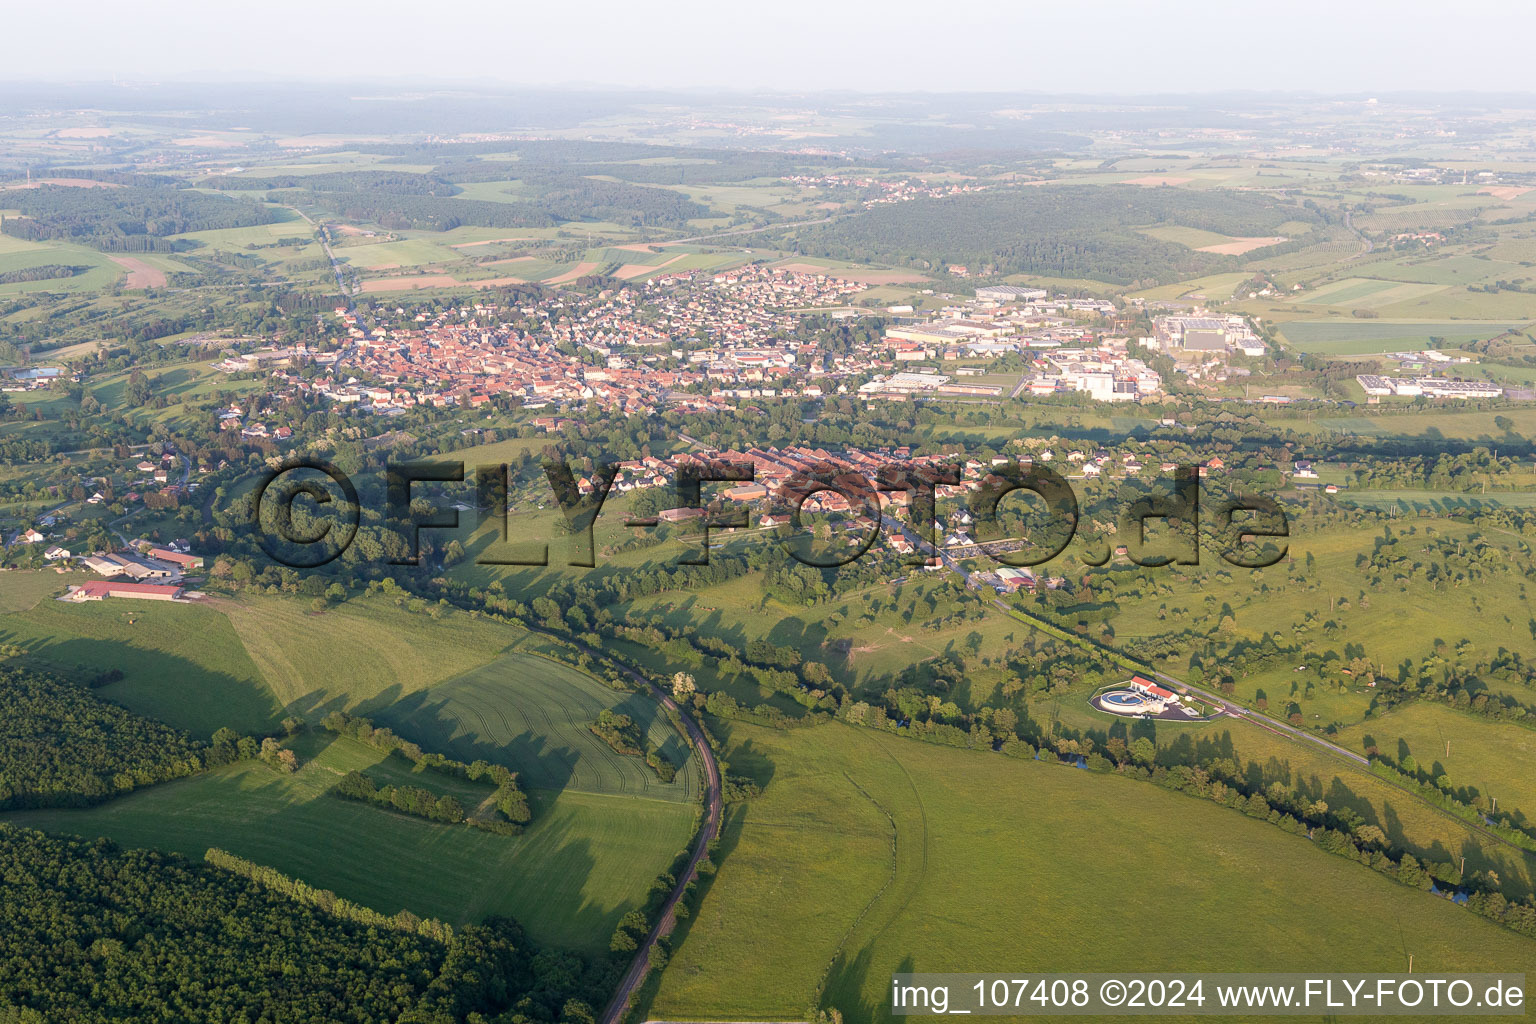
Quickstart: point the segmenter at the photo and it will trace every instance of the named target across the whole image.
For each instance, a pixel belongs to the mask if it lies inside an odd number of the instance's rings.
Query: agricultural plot
[[[1239,285],[1251,279],[1252,275],[1247,273],[1226,273],[1204,277],[1134,293],[1138,297],[1154,300],[1171,300],[1185,296],[1202,295],[1211,300],[1229,300]]]
[[[64,593],[67,585],[81,582],[88,578],[86,574],[77,572],[57,573],[51,570],[16,570],[0,574],[0,614],[4,614],[31,609],[44,600]]]
[[[1363,278],[1348,278],[1326,285],[1297,297],[1295,301],[1302,304],[1374,309],[1380,306],[1422,298],[1440,290],[1440,286],[1427,284],[1398,282]]]
[[[1388,261],[1375,262],[1361,268],[1368,271],[1372,278],[1446,286],[1476,284],[1491,280],[1510,279],[1531,274],[1531,270],[1516,263],[1470,255],[1453,255],[1437,253],[1433,255],[1403,257]]]
[[[1436,336],[1453,345],[1487,338],[1524,325],[1524,320],[1374,320],[1354,321],[1342,319],[1335,321],[1296,320],[1281,324],[1279,330],[1289,344],[1304,352],[1323,355],[1348,355],[1423,348]]]
[[[235,602],[220,602],[229,626],[286,714],[320,717],[332,710],[349,710],[367,716],[400,699],[483,664],[523,634],[521,630],[456,612],[434,621],[405,602],[398,606],[388,597],[356,598],[317,615],[302,598],[257,597]]]
[[[577,793],[533,794],[534,819],[523,836],[504,837],[401,815],[327,794],[345,772],[375,767],[384,755],[356,741],[312,733],[298,738],[301,770],[288,776],[259,763],[246,763],[147,789],[94,808],[9,815],[5,820],[51,831],[109,837],[122,844],[171,850],[198,859],[212,845],[277,869],[388,914],[403,909],[459,924],[497,913],[515,916],[536,942],[591,953],[602,952],[619,917],[640,904],[651,881],[670,864],[692,833],[695,808],[685,803]],[[432,788],[430,772],[414,783]]]
[[[1536,821],[1536,781],[1527,769],[1536,750],[1536,732],[1518,725],[1493,722],[1435,704],[1417,703],[1404,706],[1343,731],[1337,741],[1361,752],[1372,746],[1399,764],[1409,755],[1431,776],[1446,775],[1455,789],[1497,800],[1500,811],[1517,812],[1527,822]]]
[[[1521,436],[1536,428],[1536,409],[1515,406],[1502,413],[1449,409],[1407,410],[1390,415],[1321,417],[1309,424],[1299,421],[1282,421],[1294,424],[1302,431],[1312,429],[1324,432],[1332,431],[1378,437],[1411,437],[1418,436],[1496,442],[1509,435],[1495,420],[1502,415],[1510,420],[1516,435]]]
[[[955,751],[837,725],[784,732],[732,724],[726,755],[734,767],[766,781],[764,795],[731,814],[722,842],[726,858],[654,992],[646,1013],[654,1019],[794,1019],[817,997],[818,980],[827,972],[823,1006],[837,1007],[851,1023],[884,1020],[891,972],[975,970],[983,962],[1005,963],[1020,973],[1104,969],[1217,970],[1259,959],[1272,971],[1316,966],[1317,949],[1328,949],[1332,969],[1403,972],[1412,951],[1415,969],[1519,969],[1530,960],[1528,941],[1425,893],[1415,892],[1230,810],[1127,780],[983,753]],[[1117,884],[1136,865],[1156,865],[1157,885],[1130,890]]]
[[[72,294],[108,288],[122,276],[122,269],[104,254],[86,247],[52,242],[32,242],[0,234],[0,274],[52,265],[85,268],[82,272],[35,281],[0,283],[0,297],[43,292]]]
[[[1140,233],[1164,241],[1172,242],[1199,251],[1227,255],[1243,255],[1249,252],[1282,243],[1288,240],[1285,236],[1231,236],[1205,230],[1174,225],[1166,225],[1140,229]],[[1310,225],[1303,225],[1302,231],[1310,231]]]
[[[1400,233],[1418,231],[1430,231],[1461,225],[1478,219],[1485,210],[1491,206],[1507,216],[1509,211],[1492,196],[1455,196],[1434,201],[1380,207],[1370,213],[1356,216],[1353,221],[1359,229],[1370,232],[1387,232]]]
[[[351,265],[368,270],[379,270],[437,263],[462,259],[460,252],[431,240],[419,238],[412,238],[362,245],[349,245],[335,250],[337,257]]]
[[[1430,318],[1505,318],[1524,320],[1536,319],[1536,296],[1523,292],[1500,290],[1494,293],[1474,292],[1464,288],[1450,288],[1421,297],[1374,307],[1381,316],[1401,318],[1417,317]]]
[[[467,467],[489,464],[501,464],[531,454],[537,454],[551,443],[551,438],[543,436],[531,436],[522,438],[510,438],[442,453],[440,459],[463,462]]]
[[[174,240],[183,240],[201,243],[211,248],[239,252],[246,251],[250,246],[261,247],[270,246],[284,239],[304,239],[306,245],[313,239],[314,229],[305,221],[296,215],[290,215],[288,219],[268,224],[245,227],[217,229],[172,236]]]
[[[1340,529],[1302,534],[1293,529],[1288,551],[1295,562],[1258,570],[1209,575],[1203,580],[1179,572],[1166,579],[1172,592],[1125,602],[1113,621],[1119,640],[1185,629],[1216,635],[1220,618],[1230,614],[1232,636],[1252,639],[1276,630],[1320,653],[1332,649],[1340,654],[1346,641],[1359,647],[1374,663],[1392,665],[1431,654],[1437,639],[1452,646],[1466,638],[1484,648],[1497,644],[1536,657],[1536,645],[1527,628],[1521,589],[1524,581],[1517,573],[1498,571],[1496,562],[1472,585],[1395,581],[1389,572],[1383,586],[1371,587],[1369,566],[1356,563],[1372,555],[1380,529]],[[1362,719],[1369,702],[1368,691],[1337,693],[1289,663],[1237,679],[1236,695],[1251,702],[1262,693],[1273,703],[1296,698],[1309,722],[1351,724]],[[1493,545],[1505,560],[1515,558],[1513,539],[1445,520],[1413,519],[1392,528],[1398,539],[1394,552],[1407,559],[1424,561],[1427,546],[1447,540],[1470,544],[1474,534]],[[1336,622],[1337,632],[1328,637],[1319,629],[1325,620]],[[1315,697],[1303,699],[1300,691],[1317,681]]]
[[[1232,241],[1231,237],[1215,232],[1177,225],[1163,225],[1138,229],[1140,233],[1160,240],[1172,242],[1194,249],[1220,244]]]
[[[700,780],[689,747],[648,696],[613,690],[579,670],[533,653],[513,651],[480,668],[403,699],[372,716],[425,746],[468,762],[480,758],[503,763],[517,771],[526,787],[553,791],[635,796],[674,801],[697,800]],[[630,716],[680,771],[672,783],[663,783],[641,758],[620,755],[587,728],[604,708]]]
[[[1384,510],[1397,510],[1405,515],[1423,511],[1432,511],[1447,514],[1457,510],[1468,511],[1500,507],[1527,508],[1536,507],[1536,492],[1491,492],[1485,494],[1460,492],[1402,489],[1349,489],[1341,491],[1336,497],[1339,502]]]

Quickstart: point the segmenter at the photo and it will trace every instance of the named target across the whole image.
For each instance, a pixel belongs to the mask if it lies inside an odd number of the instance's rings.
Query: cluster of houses
[[[791,310],[835,306],[866,286],[825,274],[752,264],[716,274],[695,270],[659,274],[645,282],[600,292],[595,298],[564,296],[535,306],[507,307],[483,301],[429,315],[394,309],[399,322],[365,326],[346,308],[336,310],[345,333],[345,347],[325,360],[301,347],[270,352],[273,376],[292,391],[385,414],[417,405],[477,407],[505,394],[528,408],[568,406],[593,401],[630,413],[654,412],[679,391],[703,392],[712,386],[714,398],[734,397],[740,392],[778,394],[793,380],[803,377],[816,347],[789,341],[800,318]],[[313,379],[296,372],[305,361],[330,365],[332,372]],[[252,368],[251,359],[233,356],[218,365],[232,372]]]
[[[754,263],[725,271],[678,270],[589,296],[565,294],[534,305],[510,307],[484,302],[412,314],[402,307],[366,325],[344,307],[336,310],[344,336],[341,349],[324,352],[301,345],[231,355],[216,365],[230,372],[268,370],[288,397],[306,396],[388,415],[417,405],[477,407],[504,395],[526,408],[564,409],[594,401],[626,413],[645,414],[663,407],[722,410],[743,397],[818,397],[856,390],[863,398],[907,398],[913,395],[999,397],[1005,388],[993,382],[958,379],[982,372],[970,365],[941,373],[912,363],[989,359],[1017,351],[1033,362],[1036,372],[1009,394],[1081,391],[1111,402],[1158,393],[1162,380],[1140,359],[1128,355],[1126,337],[1109,337],[1084,321],[1117,317],[1116,306],[1104,300],[1070,298],[1016,285],[985,286],[939,311],[939,319],[899,318],[880,339],[835,349],[795,338],[804,313],[824,309],[831,316],[858,316],[846,301],[867,286],[829,271]],[[221,427],[252,437],[280,437],[236,405],[220,413]],[[307,363],[329,369],[319,376],[299,372]],[[1245,330],[1233,324],[1228,331],[1238,346]]]
[[[862,192],[861,205],[867,208],[904,202],[922,198],[940,198],[987,190],[990,186],[969,181],[930,183],[921,179],[907,178],[888,180],[863,175],[828,174],[819,176],[805,175],[784,176],[781,180],[798,187]]]

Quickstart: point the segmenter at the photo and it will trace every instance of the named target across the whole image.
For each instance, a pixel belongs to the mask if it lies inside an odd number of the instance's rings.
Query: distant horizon
[[[831,86],[814,89],[737,89],[708,86],[628,84],[609,82],[529,82],[425,76],[411,79],[387,79],[362,76],[309,78],[295,75],[265,75],[257,71],[240,70],[219,74],[210,72],[97,78],[73,76],[13,75],[0,70],[0,101],[8,89],[108,90],[169,89],[196,87],[320,88],[333,97],[358,92],[354,98],[406,99],[415,93],[425,97],[520,95],[530,94],[652,97],[690,97],[705,94],[717,104],[768,105],[775,101],[810,99],[967,99],[1024,100],[1046,104],[1162,105],[1184,103],[1212,105],[1304,101],[1454,104],[1472,102],[1503,106],[1514,101],[1536,103],[1536,89],[1446,89],[1409,88],[1376,90],[1348,89],[1325,91],[1308,88],[1268,88],[1192,90],[1102,91],[1023,89],[884,89]]]
[[[942,13],[912,0],[826,4],[787,0],[769,9],[724,10],[701,0],[675,0],[663,10],[610,0],[584,4],[577,22],[566,9],[467,0],[441,0],[429,12],[400,0],[381,0],[362,12],[288,0],[277,0],[253,18],[176,0],[157,5],[154,16],[102,0],[84,0],[66,9],[27,5],[8,13],[8,33],[14,44],[1,80],[34,82],[109,81],[402,81],[435,86],[671,91],[899,94],[1060,94],[1084,96],[1203,95],[1247,91],[1339,96],[1437,92],[1430,83],[1474,83],[1477,94],[1531,94],[1530,75],[1521,62],[1496,59],[1491,41],[1524,37],[1536,26],[1536,7],[1500,0],[1461,14],[1424,2],[1296,0],[1281,11],[1249,14],[1211,0],[1156,7],[1125,0],[1095,0],[1070,6],[978,4]]]

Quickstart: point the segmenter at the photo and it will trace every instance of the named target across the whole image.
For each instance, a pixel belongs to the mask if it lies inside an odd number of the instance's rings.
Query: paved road
[[[1172,686],[1182,688],[1210,702],[1231,717],[1239,718],[1273,734],[1293,741],[1312,745],[1365,771],[1369,771],[1370,762],[1368,758],[1306,730],[1234,703],[1217,694],[1168,674],[1152,670],[1151,675]],[[881,515],[884,527],[904,533],[919,550],[935,554],[946,568],[960,574],[970,588],[978,589],[983,585],[974,579],[974,574],[966,570],[951,552],[941,549],[935,551],[904,523],[892,517]],[[1467,821],[1435,805],[1404,785],[1371,773],[1380,781],[1397,789],[1442,816],[1465,825],[1488,839],[1524,853],[1522,848],[1479,824]],[[996,597],[992,603],[1006,614],[1013,609],[1006,601]]]
[[[1345,261],[1353,260],[1370,253],[1374,250],[1374,242],[1353,226],[1352,219],[1352,211],[1346,211],[1344,222],[1346,227],[1361,241],[1364,247],[1357,253],[1345,258]]]
[[[1166,683],[1189,691],[1219,707],[1230,716],[1243,719],[1274,734],[1305,743],[1312,744],[1360,766],[1369,768],[1369,759],[1305,730],[1251,710],[1227,700],[1221,696],[1162,672],[1153,671],[1152,675]],[[969,587],[979,587],[972,574],[964,569],[952,553],[942,549],[934,551],[903,523],[889,516],[881,516],[886,528],[900,531],[921,550],[932,551],[949,570],[960,574]],[[1011,610],[1011,605],[1000,599],[994,599],[994,604],[1006,613]]]
[[[345,283],[342,266],[332,250],[327,235],[313,219],[296,207],[288,206],[292,210],[313,227],[325,253],[331,264],[341,293],[350,306],[351,293]]]
[[[675,714],[682,723],[705,768],[707,788],[705,798],[706,818],[700,831],[694,852],[663,907],[660,919],[637,950],[631,964],[602,1017],[601,1024],[617,1024],[627,1008],[628,1001],[641,985],[649,968],[649,951],[660,939],[670,935],[676,924],[675,909],[687,886],[697,875],[699,865],[707,855],[709,845],[718,833],[722,817],[721,781],[717,762],[706,738],[692,718],[682,713],[670,695],[637,672],[624,669],[630,678],[646,687],[664,708]]]

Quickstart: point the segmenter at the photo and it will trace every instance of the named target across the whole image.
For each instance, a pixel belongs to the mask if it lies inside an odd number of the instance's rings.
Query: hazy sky
[[[252,4],[151,0],[143,5],[104,0],[28,4],[10,0],[3,15],[5,50],[0,79],[102,80],[237,77],[485,81],[505,84],[650,86],[670,88],[893,91],[1204,92],[1251,88],[1329,92],[1450,91],[1536,91],[1536,75],[1517,53],[1536,27],[1536,1],[1502,0],[1463,5],[1423,0],[1295,0],[1259,5],[1233,0],[1079,0],[948,3],[938,0],[758,0],[590,0],[576,3],[479,0],[268,1]]]

